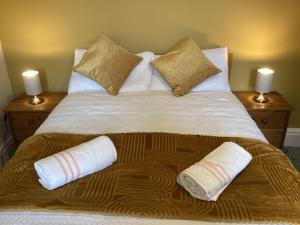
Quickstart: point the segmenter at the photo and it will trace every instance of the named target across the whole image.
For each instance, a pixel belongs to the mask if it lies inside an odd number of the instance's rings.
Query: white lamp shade
[[[30,96],[34,96],[39,94],[42,93],[41,83],[40,82],[39,73],[38,71],[30,70],[22,73],[23,80],[25,88],[26,94]]]
[[[258,69],[257,72],[256,86],[255,90],[260,93],[268,93],[272,91],[272,83],[274,75],[274,71],[268,68],[260,68],[262,69]]]

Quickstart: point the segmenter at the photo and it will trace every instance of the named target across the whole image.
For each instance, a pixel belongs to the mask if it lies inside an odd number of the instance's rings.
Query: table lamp
[[[255,90],[260,94],[253,97],[254,101],[261,103],[266,103],[268,102],[268,98],[263,94],[271,92],[272,88],[272,83],[274,75],[274,71],[272,69],[266,68],[261,68],[257,70],[256,86]]]
[[[24,72],[23,71],[22,75],[26,93],[27,95],[32,96],[32,99],[30,100],[30,104],[36,105],[41,103],[44,101],[41,97],[37,96],[42,93],[42,90],[39,76],[39,72],[34,70],[29,70]]]

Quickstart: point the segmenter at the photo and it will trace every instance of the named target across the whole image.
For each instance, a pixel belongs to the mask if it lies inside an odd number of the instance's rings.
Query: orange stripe
[[[62,163],[59,158],[55,155],[52,156],[57,160],[57,161],[59,164],[65,175],[65,185],[67,182],[67,177],[68,179],[67,173]]]
[[[66,162],[69,169],[72,175],[71,182],[74,178],[74,173],[70,163],[68,159],[66,159],[68,158],[63,155],[63,152],[59,152],[61,153],[57,153],[62,156]]]
[[[77,162],[75,158],[70,152],[66,151],[65,151],[72,159],[74,163],[75,167],[77,171],[77,175],[78,173],[77,178],[81,177],[80,176],[80,170]]]
[[[215,163],[207,160],[206,159],[202,160],[207,164],[212,166],[225,181],[226,183],[230,178],[230,177],[227,173],[222,166]],[[221,169],[221,170],[220,172],[217,168]]]
[[[212,170],[206,165],[201,163],[201,165],[199,162],[198,166],[199,165],[203,167],[207,170],[218,180],[222,183],[224,182],[215,174],[213,170]]]
[[[230,176],[227,172],[223,166],[217,163],[209,161],[210,160],[205,160],[205,161],[209,162],[214,165],[218,167],[223,171],[226,176],[227,176],[228,180],[230,179]]]
[[[202,159],[202,163],[203,163],[209,167],[211,167],[213,171],[214,171],[222,178],[224,182],[227,182],[226,177],[224,177],[222,173],[218,170],[215,168],[217,167],[213,166],[215,165],[207,161],[203,160]]]

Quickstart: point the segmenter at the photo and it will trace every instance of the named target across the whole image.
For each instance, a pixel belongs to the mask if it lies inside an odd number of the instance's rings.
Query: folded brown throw
[[[37,160],[92,139],[96,135],[44,134],[35,136],[28,139],[21,145],[13,158],[0,173],[0,210],[63,211],[97,213],[118,215],[181,219],[187,219],[211,221],[260,222],[300,223],[300,175],[293,167],[283,153],[270,145],[252,139],[154,133],[134,133],[130,134],[108,134],[117,148],[118,158],[117,162],[110,167],[89,176],[77,180],[64,186],[51,191],[44,189],[39,183],[33,164]],[[225,141],[232,141],[243,147],[252,155],[253,159],[246,169],[241,172],[225,190],[216,202],[206,202],[192,197],[181,187],[176,182],[176,178],[180,172],[201,159]]]

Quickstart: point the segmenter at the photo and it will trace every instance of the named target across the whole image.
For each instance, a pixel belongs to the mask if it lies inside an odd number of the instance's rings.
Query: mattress
[[[184,134],[196,134],[213,136],[236,137],[253,138],[267,143],[265,138],[249,115],[246,110],[233,94],[229,92],[212,92],[194,93],[178,98],[167,92],[152,91],[148,92],[124,93],[117,96],[111,96],[105,93],[89,92],[76,93],[66,96],[54,110],[36,132],[36,134],[53,133],[85,134],[116,133],[149,132],[160,132]],[[62,220],[66,224],[106,224],[110,225],[119,224],[154,224],[165,225],[174,224],[215,225],[232,224],[232,223],[183,220],[162,219],[150,218],[141,218],[93,214],[50,212],[10,212],[0,212],[0,224],[61,224]],[[237,222],[233,224],[243,224]]]

